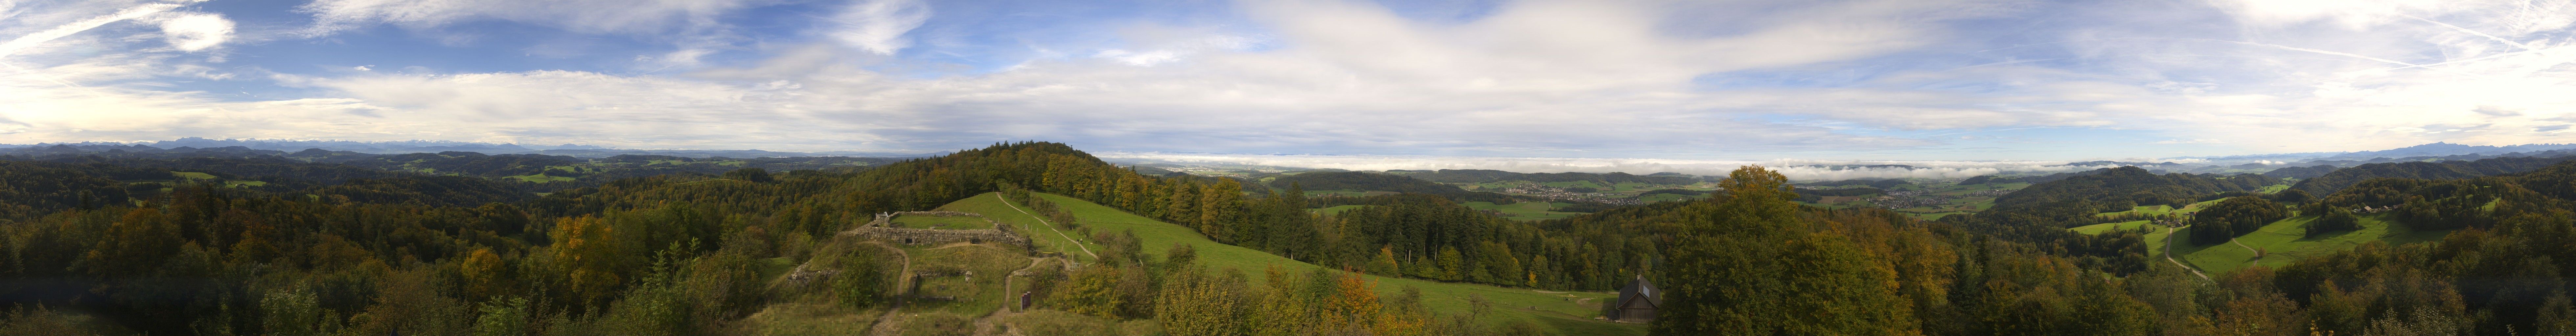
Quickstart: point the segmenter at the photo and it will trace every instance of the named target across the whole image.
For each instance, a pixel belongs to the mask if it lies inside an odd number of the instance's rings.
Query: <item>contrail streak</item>
[[[2266,47],[2305,52],[2348,57],[2405,66],[2399,68],[2423,68],[2430,70],[2472,77],[2484,77],[2479,75],[2429,67],[2423,65],[2350,53],[2332,51],[2261,43],[2238,41],[2207,39],[2194,39]]]
[[[115,14],[96,17],[59,26],[54,28],[23,36],[0,44],[0,57],[5,57],[35,45],[57,39],[118,21],[135,19],[180,7],[180,4],[149,4],[126,9]]]
[[[2487,38],[2496,41],[2528,50],[2532,50],[2537,48],[2517,42],[2461,27],[2441,22],[2410,15],[2402,15],[2407,17],[2445,27],[2462,32]]]

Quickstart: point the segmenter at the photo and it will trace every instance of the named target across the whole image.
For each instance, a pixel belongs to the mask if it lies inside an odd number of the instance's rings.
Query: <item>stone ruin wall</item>
[[[892,227],[889,222],[893,217],[907,215],[932,216],[961,216],[984,217],[980,214],[949,211],[916,211],[908,212],[878,213],[874,220],[849,232],[854,236],[866,239],[879,239],[891,242],[912,245],[933,245],[959,242],[982,243],[996,243],[1014,245],[1026,248],[1032,248],[1031,241],[1027,238],[1012,232],[997,222],[985,219],[994,226],[989,229],[973,229],[969,230],[949,229],[920,229]]]

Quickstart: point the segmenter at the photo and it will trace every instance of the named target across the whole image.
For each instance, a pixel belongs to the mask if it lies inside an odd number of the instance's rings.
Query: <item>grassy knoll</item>
[[[2438,240],[2449,232],[2448,230],[2428,231],[2415,231],[2389,221],[2388,214],[2361,216],[2361,230],[2325,234],[2317,237],[2303,237],[2305,225],[2318,217],[2312,216],[2294,217],[2269,224],[2254,232],[2237,238],[2236,242],[2247,246],[2243,247],[2223,243],[2186,253],[2178,246],[2177,251],[2186,261],[2212,272],[2227,272],[2256,265],[2279,267],[2306,257],[2316,256],[2343,250],[2371,241],[2383,241],[2395,245]],[[2255,252],[2245,247],[2260,249],[2266,253],[2257,259]]]
[[[1615,298],[1615,293],[1578,292],[1568,293],[1542,293],[1531,289],[1367,276],[1377,282],[1376,288],[1381,296],[1397,295],[1404,286],[1421,288],[1424,304],[1434,311],[1445,314],[1466,314],[1469,310],[1467,301],[1470,294],[1481,295],[1491,300],[1496,308],[1491,321],[1528,320],[1559,335],[1638,335],[1644,333],[1643,325],[1601,322],[1589,319],[1598,315],[1597,305],[1578,301],[1601,302]],[[1058,204],[1074,214],[1082,225],[1101,232],[1134,231],[1148,254],[1162,255],[1175,243],[1194,245],[1200,263],[1220,270],[1230,268],[1246,272],[1256,284],[1266,280],[1259,274],[1274,264],[1293,272],[1306,272],[1321,267],[1255,250],[1217,243],[1187,228],[1143,217],[1073,198],[1047,194],[1036,194]]]
[[[967,212],[983,214],[988,218],[1011,227],[1018,232],[1031,238],[1039,251],[1060,253],[1079,262],[1089,262],[1095,259],[1092,255],[1084,253],[1084,249],[1076,246],[1083,246],[1093,251],[1099,251],[1103,246],[1081,242],[1084,238],[1072,227],[1044,224],[1038,217],[1021,211],[1035,211],[1024,207],[1014,208],[995,193],[986,193],[940,206],[937,210]]]
[[[984,218],[965,216],[935,216],[906,215],[897,216],[890,221],[890,225],[895,227],[925,229],[961,229],[966,230],[991,228],[990,224]]]

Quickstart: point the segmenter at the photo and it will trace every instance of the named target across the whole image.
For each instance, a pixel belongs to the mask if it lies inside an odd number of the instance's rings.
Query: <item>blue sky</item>
[[[2439,141],[2486,145],[2576,142],[2576,49],[2569,48],[2576,1],[2004,1],[1970,0],[1756,1],[1243,1],[300,0],[0,0],[0,137],[0,143],[163,140],[182,137],[382,141],[415,139],[538,144],[577,143],[629,148],[932,151],[1019,140],[1061,141],[1094,151],[1407,156],[1653,158],[1723,160],[2079,160],[2385,149]]]

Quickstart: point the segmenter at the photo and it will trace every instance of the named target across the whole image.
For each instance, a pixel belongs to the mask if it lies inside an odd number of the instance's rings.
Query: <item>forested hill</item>
[[[376,170],[345,164],[303,162],[282,158],[116,158],[82,155],[0,163],[0,185],[13,205],[0,223],[0,266],[0,301],[76,312],[127,330],[159,334],[448,334],[631,335],[730,334],[750,314],[775,305],[874,307],[880,298],[860,285],[763,289],[785,266],[851,251],[818,251],[836,233],[879,212],[924,210],[1013,185],[1073,197],[1179,225],[1213,240],[1323,265],[1387,275],[1549,290],[1607,291],[1652,267],[1654,248],[1642,235],[1554,230],[1495,217],[1434,197],[1396,195],[1329,219],[1311,215],[1302,196],[1246,193],[1236,179],[1138,175],[1057,143],[1018,143],[872,166],[777,172],[745,167],[718,174],[677,173],[615,180],[534,197],[494,178]],[[1157,311],[1198,312],[1195,308],[1155,308],[1160,283],[1177,272],[1149,264],[1109,265],[1116,290],[1063,295],[1115,295],[1125,301],[1050,300],[1045,306],[1117,321],[1157,318]],[[1393,310],[1367,317],[1424,323],[1438,317]],[[21,325],[61,319],[0,317],[0,331]],[[232,168],[222,172],[173,172],[175,166]],[[1444,324],[1477,333],[1491,323]],[[436,157],[489,159],[459,152]]]
[[[1385,191],[1434,195],[1448,198],[1456,202],[1483,201],[1501,203],[1510,203],[1518,201],[1515,197],[1498,193],[1470,191],[1451,185],[1430,182],[1403,175],[1356,172],[1342,172],[1322,171],[1280,176],[1268,183],[1268,188],[1285,191],[1295,187],[1310,191],[1323,190]]]
[[[2316,165],[2316,166],[2280,168],[2264,173],[2265,176],[2284,179],[2309,179],[2318,177],[2332,172],[2341,168],[2330,165]]]
[[[1441,195],[1446,196],[1469,192],[1455,186],[1430,182],[1405,176],[1356,172],[1340,172],[1324,171],[1302,173],[1277,177],[1268,184],[1274,188],[1300,187],[1306,190],[1364,190],[1387,191]]]
[[[2089,173],[2034,185],[1997,198],[1993,208],[1969,217],[1973,222],[2007,226],[2045,226],[2053,228],[2088,224],[2096,213],[2124,211],[2136,206],[2161,205],[2186,205],[2198,201],[2201,196],[2218,193],[2251,191],[2279,183],[2279,179],[2253,174],[2243,174],[2222,177],[2214,174],[2192,174],[2178,173],[2159,175],[2140,168],[2124,166],[2097,170]]]
[[[2458,179],[2526,172],[2555,164],[2576,160],[2576,156],[2558,156],[2554,157],[2504,157],[2462,161],[2383,163],[2375,163],[2334,170],[2316,177],[2303,180],[2292,188],[2316,195],[2332,194],[2343,189],[2373,178],[2437,179]]]
[[[1466,169],[1443,169],[1439,170],[1389,170],[1388,173],[1439,183],[1476,183],[1502,181],[1559,182],[1590,181],[1603,184],[1610,184],[1634,182],[1652,184],[1690,184],[1700,181],[1690,176],[1668,173],[1660,173],[1648,175],[1636,175],[1618,172],[1597,174],[1593,173],[1566,172],[1562,173],[1520,173],[1496,170]]]
[[[596,185],[617,179],[681,173],[716,174],[743,168],[758,168],[770,171],[814,170],[890,163],[901,159],[840,157],[726,158],[701,158],[655,155],[622,155],[598,158],[529,154],[488,155],[472,152],[378,154],[314,149],[292,152],[235,147],[162,149],[145,146],[59,145],[53,146],[0,149],[0,160],[59,162],[212,173],[229,179],[258,180],[274,183],[304,181],[333,184],[355,178],[381,178],[411,174],[468,176],[494,179],[502,183],[526,182],[521,189],[542,192]],[[147,177],[118,177],[129,180]]]
[[[1063,333],[1206,335],[1359,334],[1396,336],[1534,334],[1553,329],[1477,312],[1513,308],[1510,302],[1431,301],[1353,273],[1455,283],[1461,291],[1612,291],[1631,279],[1648,278],[1666,294],[1652,331],[1668,335],[2305,335],[2558,335],[2576,332],[2576,312],[2567,304],[2576,270],[2576,226],[2565,200],[2576,195],[2576,163],[2516,175],[2457,180],[2373,179],[2309,204],[2322,208],[2399,205],[2382,216],[2410,225],[2468,227],[2446,239],[2409,246],[2372,245],[2303,259],[2278,269],[2252,268],[2203,278],[2169,263],[2149,263],[2133,229],[2077,240],[2030,240],[1986,230],[2014,223],[2061,232],[2053,216],[2131,204],[2168,204],[2271,184],[2259,176],[2162,175],[2121,167],[2031,187],[1974,219],[1925,222],[1882,209],[1823,210],[1800,206],[1779,173],[1748,166],[1719,183],[1729,194],[1539,222],[1506,221],[1427,194],[1384,195],[1330,216],[1307,211],[1314,204],[1294,193],[1245,193],[1237,179],[1139,175],[1058,143],[1014,143],[880,165],[780,172],[745,167],[718,174],[679,173],[620,179],[523,199],[495,198],[471,176],[394,172],[278,190],[207,173],[188,174],[102,162],[0,161],[0,182],[18,217],[0,228],[0,301],[18,309],[0,316],[0,333],[59,335],[102,334],[64,326],[96,326],[118,335],[702,335],[853,334],[800,327],[869,325],[891,311],[886,279],[919,274],[934,265],[871,261],[995,258],[1014,268],[1032,261],[1013,253],[979,256],[944,247],[863,248],[837,234],[882,212],[932,209],[977,195],[1046,192],[1149,218],[1140,223],[1336,269],[1301,278],[1274,271],[1196,267],[1185,245],[1155,257],[1120,233],[1088,232],[1083,242],[1101,256],[1070,272],[1032,271],[1024,289],[1042,300],[1023,313],[881,325],[911,334],[966,334],[982,323],[1052,326]],[[361,169],[346,164],[243,160],[301,169]],[[1075,217],[1032,202],[1042,216]],[[121,174],[169,176],[153,181],[120,179]],[[1575,316],[1546,323],[1605,323]]]

